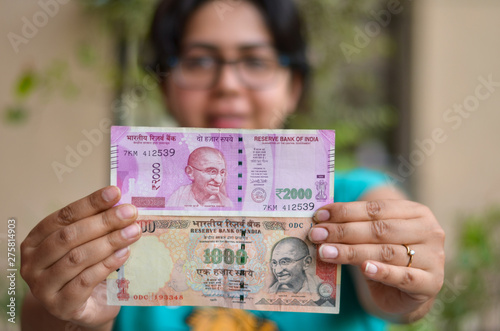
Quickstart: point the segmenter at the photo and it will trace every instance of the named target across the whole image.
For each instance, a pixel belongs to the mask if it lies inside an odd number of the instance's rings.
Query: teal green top
[[[310,328],[314,330],[347,330],[351,331],[372,330],[386,330],[386,322],[365,312],[358,301],[352,279],[346,267],[342,269],[342,274],[340,301],[340,314],[324,314],[252,311],[246,311],[245,314],[253,314],[249,319],[257,320],[263,331],[266,319],[274,322],[279,330],[306,330]],[[203,322],[204,315],[201,307],[168,307],[162,306],[144,307],[123,306],[117,316],[113,331],[131,331],[190,330],[190,326],[185,322],[189,318],[197,318]],[[356,201],[370,189],[387,184],[387,177],[381,173],[365,169],[357,169],[346,172],[335,172],[334,202],[343,202]],[[237,328],[241,330],[259,330],[255,327],[247,329],[248,324],[243,321],[245,319],[238,315],[235,322],[245,324]],[[204,322],[214,322],[210,318]]]

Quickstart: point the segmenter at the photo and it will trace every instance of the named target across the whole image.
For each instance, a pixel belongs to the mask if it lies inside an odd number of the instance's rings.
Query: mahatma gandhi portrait
[[[192,183],[181,187],[174,192],[167,202],[167,206],[198,207],[198,206],[209,207],[232,207],[233,205],[230,199],[227,197],[225,185],[227,173],[225,159],[223,155],[219,150],[209,147],[201,147],[194,150],[189,156],[187,164],[185,168],[185,173]]]
[[[296,293],[301,292],[315,292],[317,287],[317,281],[305,272],[311,265],[313,261],[306,243],[301,239],[293,237],[289,237],[279,240],[274,246],[271,253],[271,259],[270,263],[273,274],[276,280],[269,288],[269,293],[286,292],[292,292]]]

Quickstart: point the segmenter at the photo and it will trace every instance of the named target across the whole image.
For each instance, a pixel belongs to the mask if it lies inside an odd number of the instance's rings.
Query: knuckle
[[[446,259],[446,255],[444,249],[442,249],[437,252],[436,251],[436,255],[439,261],[444,265],[445,259]]]
[[[438,274],[435,281],[437,292],[443,287],[444,283],[444,271]]]
[[[356,250],[353,247],[349,246],[347,248],[346,254],[346,258],[348,262],[352,262],[356,260],[358,255]]]
[[[445,240],[445,235],[446,237],[444,230],[439,226],[433,230],[433,237],[434,237],[441,242],[444,242]]]
[[[76,240],[77,236],[76,230],[75,228],[70,226],[66,226],[66,227],[61,228],[58,233],[58,238],[60,242],[62,245],[66,245],[71,243]]]
[[[118,247],[123,240],[119,232],[113,232],[115,233],[108,234],[106,237],[109,247],[114,248]]]
[[[346,236],[347,229],[345,225],[343,224],[338,224],[335,228],[334,235],[335,233],[335,239],[338,241],[343,241]]]
[[[73,208],[71,205],[69,205],[58,211],[57,218],[62,225],[68,225],[72,223],[74,221],[75,215]]]
[[[22,248],[21,251],[21,270],[26,269],[28,265],[30,265],[31,262],[30,255],[27,250]]]
[[[19,271],[21,276],[31,288],[37,281],[39,277],[36,277],[35,272],[36,274],[36,270],[35,270],[32,262],[33,260],[32,258],[24,256],[21,260],[21,263]]]
[[[89,273],[85,272],[84,272],[80,274],[75,278],[75,285],[80,289],[84,288],[82,289],[88,288],[92,286],[92,279]]]
[[[366,204],[366,211],[369,217],[374,220],[379,219],[382,209],[383,205],[383,202],[381,201],[376,200],[374,201],[368,201]]]
[[[340,215],[341,219],[343,219],[347,218],[349,212],[348,211],[348,206],[345,204],[340,204],[339,208],[338,209],[338,214]]]
[[[26,239],[21,243],[20,247],[21,255],[21,256],[25,255],[27,250],[29,246]]]
[[[117,269],[117,265],[115,261],[116,260],[110,259],[109,258],[102,261],[102,264],[105,269],[110,272],[115,270]]]
[[[380,258],[382,262],[390,262],[394,259],[395,255],[395,252],[394,247],[393,247],[389,245],[382,245],[380,252]]]
[[[384,281],[389,281],[391,278],[391,272],[389,268],[382,268],[383,270],[382,269],[381,279]]]
[[[30,278],[31,269],[27,263],[22,262],[21,264],[20,271],[21,276],[29,285],[30,281],[31,277]]]
[[[27,282],[28,282],[27,278],[28,276],[28,272],[26,264],[22,262],[20,268],[20,274],[23,279]]]
[[[416,205],[415,208],[421,216],[427,219],[432,218],[434,219],[434,215],[429,207],[425,205],[421,204],[415,202]]]
[[[106,229],[114,228],[113,224],[114,218],[110,215],[111,210],[103,213],[102,214],[101,221],[103,225]],[[114,210],[113,212],[115,212]]]
[[[428,206],[420,204],[420,205],[422,209],[422,213],[426,216],[434,215],[433,214],[431,210]]]
[[[101,206],[101,196],[98,194],[91,194],[88,198],[89,205],[90,205],[92,209],[97,210],[99,210]]]
[[[376,221],[371,222],[371,231],[374,237],[379,240],[383,239],[387,234],[389,231],[389,225],[387,222],[380,220]]]
[[[405,270],[404,274],[401,280],[401,285],[402,287],[406,287],[411,285],[415,282],[415,278],[412,271],[410,270]]]
[[[85,254],[83,250],[81,249],[72,249],[68,254],[67,260],[70,265],[72,266],[76,266],[82,264],[85,260]]]

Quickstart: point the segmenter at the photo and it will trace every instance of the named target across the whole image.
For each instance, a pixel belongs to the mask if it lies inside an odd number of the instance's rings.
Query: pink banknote
[[[333,202],[335,149],[335,132],[328,130],[258,130],[179,128],[115,127],[111,131],[111,185],[117,185],[122,191],[121,203],[133,203],[142,215],[166,215],[296,217],[310,217],[317,208]]]
[[[317,246],[308,241],[307,234],[312,224],[312,218],[292,218],[204,217],[140,216],[139,222],[143,232],[141,239],[131,246],[131,255],[125,264],[107,278],[108,304],[115,305],[217,306],[231,308],[274,311],[332,313],[339,313],[340,266],[323,262],[317,258]]]

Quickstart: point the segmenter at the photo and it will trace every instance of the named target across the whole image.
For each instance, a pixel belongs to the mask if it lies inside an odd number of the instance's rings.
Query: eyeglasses
[[[307,257],[307,255],[299,259],[297,259],[283,258],[278,261],[274,260],[271,261],[271,264],[272,268],[276,268],[278,265],[278,263],[281,267],[285,267],[290,265],[291,264],[299,261],[302,260]]]
[[[220,77],[223,65],[231,65],[235,67],[237,75],[241,82],[247,87],[251,89],[264,89],[275,83],[279,70],[290,65],[290,59],[286,56],[280,56],[279,58],[265,57],[246,57],[232,61],[228,61],[211,56],[189,56],[185,57],[174,57],[170,59],[170,65],[172,69],[172,76],[175,83],[182,88],[191,89],[209,89],[215,86]]]
[[[201,169],[199,169],[191,165],[189,166],[192,167],[192,168],[201,172],[203,172],[213,178],[220,174],[221,177],[225,177],[226,175],[226,169],[221,169],[220,171],[216,168],[210,167],[203,170]]]

